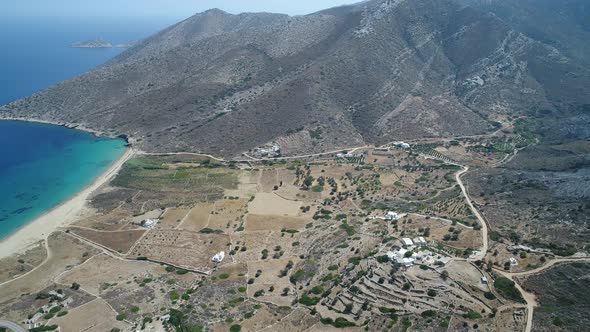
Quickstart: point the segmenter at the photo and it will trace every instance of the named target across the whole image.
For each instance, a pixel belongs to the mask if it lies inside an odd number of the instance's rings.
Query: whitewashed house
[[[222,251],[213,256],[212,261],[216,263],[221,263],[223,260],[225,256],[225,253],[226,252]]]

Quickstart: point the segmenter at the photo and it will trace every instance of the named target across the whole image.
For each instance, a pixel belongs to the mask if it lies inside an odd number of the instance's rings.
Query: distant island
[[[129,42],[120,44],[114,44],[114,45],[110,42],[101,38],[96,38],[98,39],[89,40],[72,44],[71,47],[76,48],[127,48],[131,47],[137,43],[134,41]]]

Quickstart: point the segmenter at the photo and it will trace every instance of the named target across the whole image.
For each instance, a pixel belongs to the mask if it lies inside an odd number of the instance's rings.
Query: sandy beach
[[[101,175],[90,185],[65,202],[31,222],[24,226],[4,240],[0,242],[0,258],[4,258],[23,251],[40,241],[45,240],[47,236],[57,229],[75,222],[82,214],[85,210],[88,197],[96,190],[103,185],[109,182],[118,172],[124,163],[132,157],[135,153],[133,149],[129,148],[122,157],[113,164],[106,172]]]

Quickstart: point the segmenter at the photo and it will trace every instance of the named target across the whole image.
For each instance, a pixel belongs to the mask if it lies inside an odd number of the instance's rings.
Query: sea
[[[61,204],[89,185],[125,153],[125,140],[100,138],[89,133],[53,125],[15,121],[0,121],[0,240],[7,237],[24,225]],[[143,39],[173,23],[172,19],[119,19],[97,18],[92,19],[72,18],[21,18],[11,18],[1,17],[0,25],[0,104],[5,104],[45,88],[89,71],[119,54],[124,49],[79,49],[69,47],[72,43],[99,38],[109,40],[114,44]]]

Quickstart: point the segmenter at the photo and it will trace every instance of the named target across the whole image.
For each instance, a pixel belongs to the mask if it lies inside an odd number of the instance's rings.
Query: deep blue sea
[[[25,224],[62,203],[90,184],[125,152],[125,141],[113,140],[98,138],[90,134],[57,126],[11,121],[0,121],[0,239],[9,235]],[[2,17],[0,23],[0,104],[4,104],[88,71],[112,58],[124,50],[118,49],[78,49],[69,47],[72,43],[101,37],[114,43],[121,43],[144,38],[171,24],[173,20],[77,19],[43,18],[19,19]]]
[[[4,104],[65,80],[69,79],[86,72],[103,63],[120,53],[124,49],[88,49],[70,48],[71,44],[100,37],[116,44],[143,39],[173,23],[176,19],[159,19],[119,18],[115,19],[99,18],[45,18],[41,17],[29,18],[7,18],[0,16],[0,104]]]

